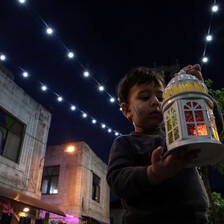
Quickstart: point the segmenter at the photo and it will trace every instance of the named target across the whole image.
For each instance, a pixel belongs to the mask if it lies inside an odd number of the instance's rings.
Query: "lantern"
[[[168,150],[164,155],[165,157],[175,150],[185,150],[190,151],[200,149],[199,157],[195,159],[187,166],[191,167],[198,166],[204,166],[216,163],[224,159],[224,147],[219,140],[219,138],[213,113],[214,100],[209,94],[205,84],[194,76],[186,73],[182,69],[178,76],[175,77],[170,81],[165,89],[164,96],[164,100],[162,105],[162,109],[166,132],[166,141]]]

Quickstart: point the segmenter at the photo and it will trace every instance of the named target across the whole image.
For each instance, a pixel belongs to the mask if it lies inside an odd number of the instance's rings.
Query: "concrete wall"
[[[36,198],[40,198],[41,194],[40,191],[40,187],[42,175],[42,171],[40,166],[41,158],[44,157],[51,118],[51,114],[42,106],[35,101],[18,86],[17,84],[13,82],[11,73],[7,74],[7,70],[0,68],[0,107],[25,125],[24,136],[19,157],[18,162],[12,161],[0,155],[0,185],[16,190]]]
[[[96,155],[85,142],[75,142],[64,145],[54,146],[47,147],[46,155],[45,160],[45,166],[51,166],[60,165],[59,182],[58,189],[58,193],[53,195],[42,195],[42,200],[45,200],[46,202],[54,204],[61,208],[67,215],[73,216],[77,220],[70,222],[67,218],[66,223],[81,223],[81,217],[85,216],[93,218],[103,223],[109,223],[109,188],[106,182],[106,171],[107,167],[105,163],[98,157]],[[101,179],[100,184],[100,201],[99,203],[93,200],[92,199],[92,173],[95,173]],[[75,145],[75,151],[71,153],[65,152],[68,145]],[[54,220],[58,219],[54,216],[52,216]]]

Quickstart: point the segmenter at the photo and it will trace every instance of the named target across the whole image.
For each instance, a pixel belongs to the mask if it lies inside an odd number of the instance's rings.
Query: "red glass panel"
[[[197,135],[195,124],[187,124],[187,127],[188,135],[195,136]]]
[[[187,102],[186,104],[190,107],[191,107],[191,102]]]
[[[195,108],[197,109],[201,109],[201,105],[199,105]]]
[[[199,135],[207,135],[207,131],[206,126],[203,122],[203,124],[197,124],[198,132]]]
[[[201,111],[195,111],[196,122],[197,121],[204,121],[204,119],[203,112]]]
[[[194,122],[193,114],[192,111],[184,111],[185,115],[185,118],[186,122]]]
[[[193,102],[193,107],[194,107],[198,104],[196,102]]]

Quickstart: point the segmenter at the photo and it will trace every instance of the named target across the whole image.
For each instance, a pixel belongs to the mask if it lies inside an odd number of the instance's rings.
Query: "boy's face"
[[[145,84],[135,85],[131,88],[129,96],[129,103],[123,103],[121,104],[122,110],[124,114],[128,119],[132,121],[135,127],[135,132],[151,131],[155,130],[163,120],[163,116],[161,110],[161,106],[163,98],[164,88],[161,82],[159,80],[159,85],[156,85],[154,81],[149,84]]]

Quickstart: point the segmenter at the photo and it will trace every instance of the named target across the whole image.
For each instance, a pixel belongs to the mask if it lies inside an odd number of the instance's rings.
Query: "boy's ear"
[[[127,103],[123,102],[124,103],[121,103],[122,112],[127,119],[128,117],[129,121],[131,117],[129,116],[131,116],[130,113],[129,105]]]

